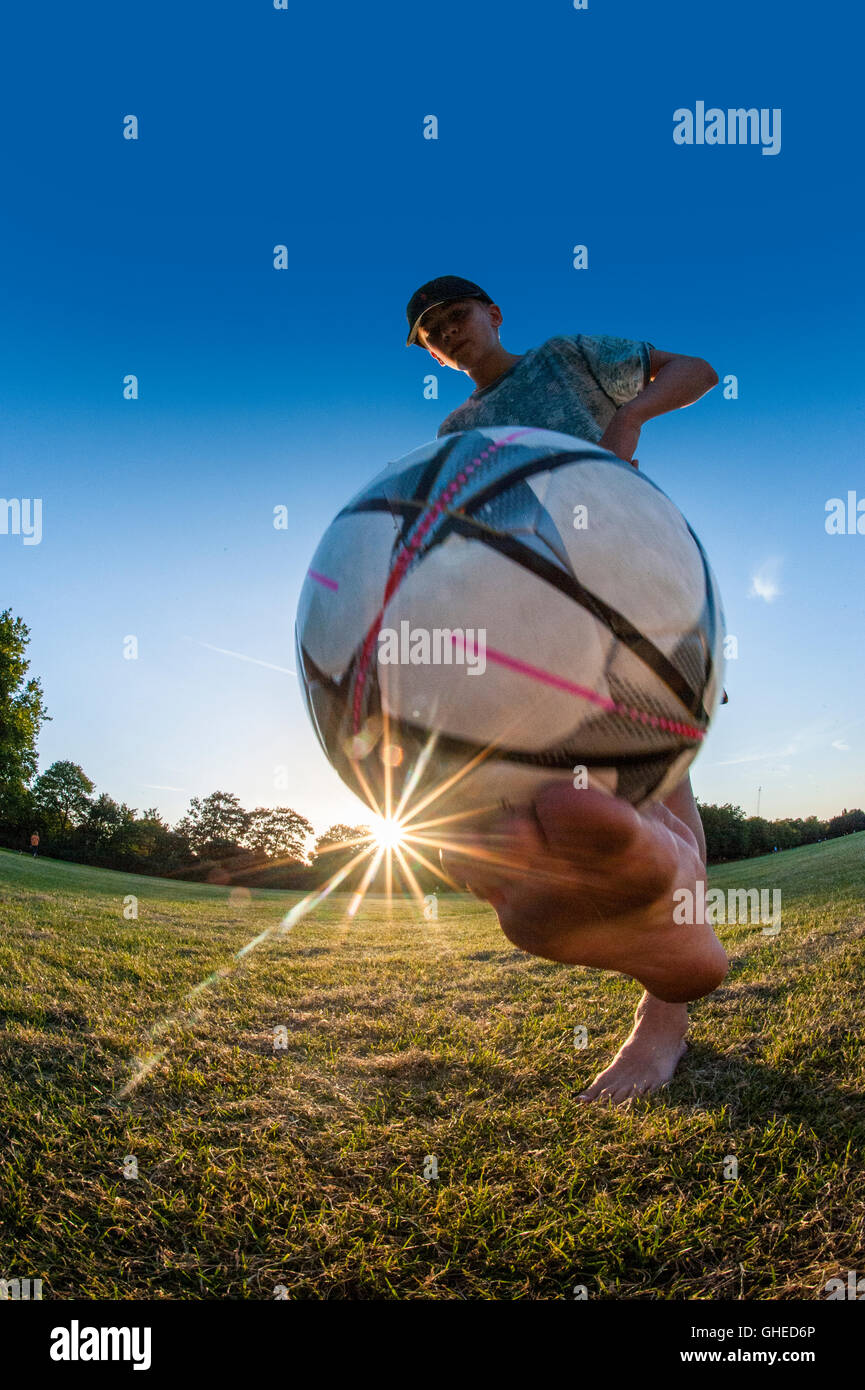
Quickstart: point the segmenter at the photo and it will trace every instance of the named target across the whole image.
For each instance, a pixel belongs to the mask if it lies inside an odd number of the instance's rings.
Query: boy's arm
[[[696,401],[718,382],[718,375],[705,359],[660,351],[653,347],[650,352],[650,382],[636,397],[620,406],[599,442],[602,447],[637,465],[633,457],[643,424],[649,419],[666,412],[681,408]]]

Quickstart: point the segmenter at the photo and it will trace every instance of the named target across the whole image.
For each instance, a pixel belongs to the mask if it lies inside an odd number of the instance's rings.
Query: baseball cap
[[[417,334],[421,318],[430,309],[440,304],[468,298],[476,297],[492,302],[489,296],[475,283],[457,276],[442,276],[428,282],[415,291],[408,304],[406,312],[410,331],[405,345],[417,345],[423,347],[422,343],[418,342]]]

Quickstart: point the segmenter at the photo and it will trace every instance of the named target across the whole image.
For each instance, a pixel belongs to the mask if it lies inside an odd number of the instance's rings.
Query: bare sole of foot
[[[538,794],[531,814],[513,814],[493,823],[485,835],[465,836],[448,844],[444,862],[449,873],[493,905],[505,936],[521,949],[547,959],[615,971],[638,980],[656,1000],[682,1004],[710,992],[721,982],[728,968],[726,956],[709,924],[674,922],[674,890],[687,889],[695,896],[697,881],[705,877],[705,868],[693,831],[661,803],[640,812],[621,799],[588,790],[575,790],[557,784]],[[651,1019],[625,1045],[638,1042],[653,1031]]]

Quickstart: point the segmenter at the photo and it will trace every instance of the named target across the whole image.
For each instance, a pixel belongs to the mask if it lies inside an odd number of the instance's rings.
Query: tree
[[[5,802],[7,796],[14,801],[22,788],[29,784],[37,769],[36,745],[42,723],[49,720],[43,704],[43,694],[39,680],[35,678],[26,679],[30,664],[25,654],[29,638],[29,630],[21,618],[12,618],[11,609],[7,609],[0,614],[0,801]]]
[[[772,824],[763,817],[752,816],[745,821],[746,837],[746,852],[749,857],[757,856],[772,852],[776,842]]]
[[[37,806],[48,815],[58,817],[60,834],[65,833],[70,826],[78,824],[84,816],[89,804],[89,798],[94,789],[94,784],[84,773],[80,766],[69,761],[57,761],[36,779],[33,786],[34,799]]]
[[[865,830],[865,812],[858,808],[850,810],[845,808],[839,816],[832,817],[828,823],[827,836],[833,838],[858,831]]]
[[[35,802],[32,789],[19,782],[8,784],[4,789],[0,789],[0,823],[7,843],[16,844],[23,834],[27,836],[35,830],[42,832],[46,828],[43,816]]]
[[[747,831],[743,809],[728,803],[721,806],[697,802],[706,839],[708,860],[716,862],[741,858],[747,854]]]
[[[129,836],[129,853],[134,856],[137,867],[153,872],[170,872],[190,860],[192,852],[190,844],[185,835],[171,829],[168,823],[162,820],[157,807],[145,809],[141,818],[136,820],[131,828]]]
[[[821,820],[815,816],[811,816],[802,822],[802,844],[813,844],[827,837],[827,822]]]
[[[288,807],[265,808],[259,807],[249,813],[243,844],[250,849],[263,851],[268,857],[286,859],[290,861],[306,861],[306,840],[314,834],[313,827],[307,819]]]
[[[106,793],[102,794],[89,804],[80,828],[83,839],[90,846],[101,849],[110,847],[120,852],[126,849],[130,838],[130,833],[135,823],[136,811],[123,804],[119,804]]]
[[[370,827],[365,825],[354,826],[338,823],[331,826],[316,839],[312,864],[326,878],[345,866],[357,855],[371,844]]]
[[[237,797],[229,793],[217,791],[204,798],[192,797],[187,815],[178,822],[176,829],[178,833],[187,837],[192,848],[198,855],[230,851],[238,848],[247,828],[248,814],[242,807]]]

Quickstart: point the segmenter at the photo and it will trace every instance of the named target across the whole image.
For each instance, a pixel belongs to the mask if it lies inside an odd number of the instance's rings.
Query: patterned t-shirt
[[[559,431],[597,444],[619,407],[639,394],[650,381],[650,343],[604,335],[592,336],[580,334],[573,336],[555,336],[525,354],[491,385],[477,389],[439,425],[437,437],[482,426],[522,425]]]

